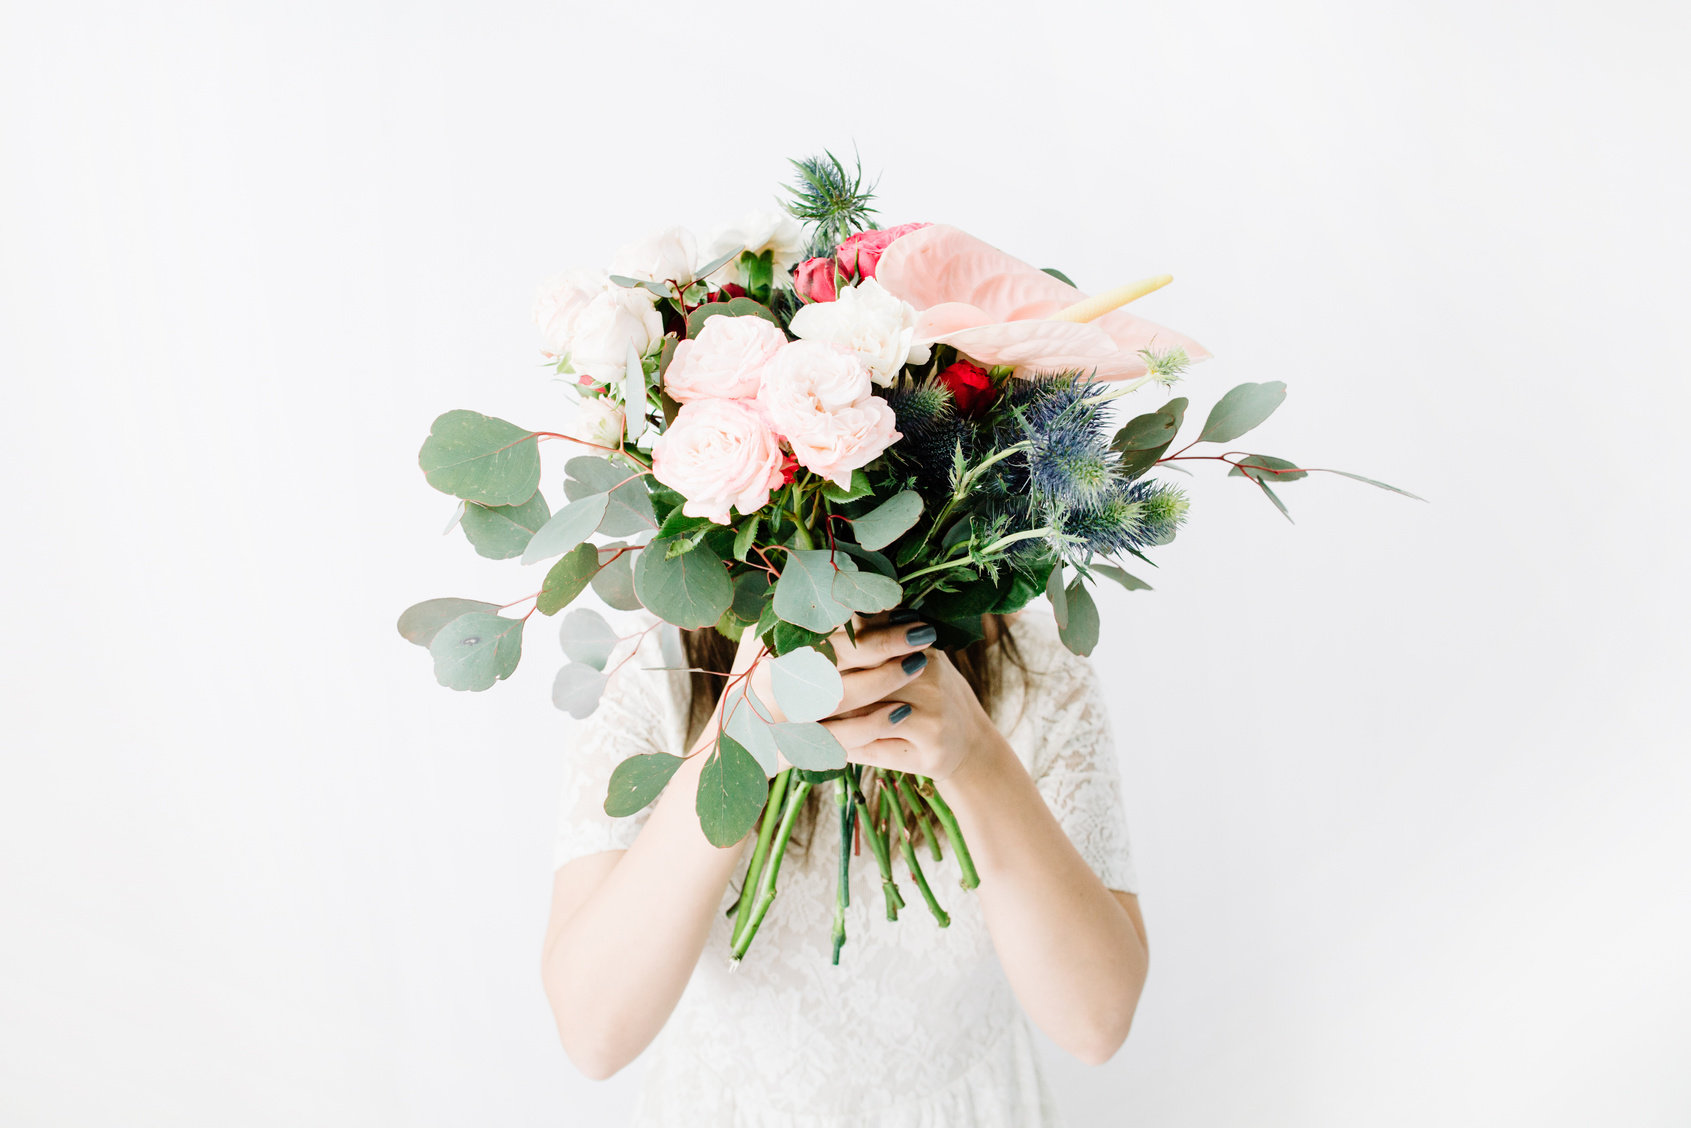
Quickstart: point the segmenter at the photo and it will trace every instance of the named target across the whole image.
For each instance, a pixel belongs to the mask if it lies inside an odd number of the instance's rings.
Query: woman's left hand
[[[945,780],[954,774],[972,755],[1003,740],[968,683],[943,651],[933,650],[921,673],[879,702],[822,722],[845,747],[849,761]]]

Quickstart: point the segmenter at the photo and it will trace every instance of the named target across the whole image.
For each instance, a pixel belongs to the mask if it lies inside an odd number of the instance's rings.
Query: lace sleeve
[[[1109,890],[1137,893],[1137,881],[1130,852],[1118,762],[1105,704],[1091,664],[1058,648],[1047,661],[1048,672],[1037,677],[1034,696],[1046,699],[1032,706],[1046,719],[1045,732],[1032,757],[1032,771],[1036,785],[1080,854]]]
[[[687,676],[650,668],[665,664],[657,645],[644,645],[610,680],[596,712],[575,726],[566,747],[559,820],[554,851],[554,867],[590,854],[629,848],[649,815],[650,808],[625,818],[614,818],[604,811],[603,804],[611,774],[619,763],[633,755],[662,752],[683,755]]]

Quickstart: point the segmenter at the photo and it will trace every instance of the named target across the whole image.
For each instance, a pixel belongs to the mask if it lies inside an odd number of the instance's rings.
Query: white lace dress
[[[720,913],[688,988],[653,1047],[634,1124],[670,1128],[1040,1128],[1061,1123],[1039,1068],[1030,1029],[1000,967],[975,896],[962,890],[952,854],[936,864],[924,850],[921,863],[952,924],[939,929],[899,859],[894,872],[907,903],[896,923],[887,921],[876,866],[867,850],[853,861],[846,941],[839,967],[830,963],[839,816],[826,801],[808,855],[793,846],[781,870],[777,897],[741,967],[729,969],[729,920]],[[1110,890],[1135,891],[1116,760],[1103,699],[1090,665],[1063,649],[1050,618],[1024,612],[1011,626],[1031,674],[1009,670],[994,717],[1079,852]],[[637,670],[660,664],[654,645],[615,676],[598,711],[580,726],[566,769],[556,862],[630,846],[645,815],[613,820],[601,808],[610,772],[627,755],[660,751],[682,755],[689,694],[686,674]],[[722,907],[735,897],[751,851],[747,850]]]

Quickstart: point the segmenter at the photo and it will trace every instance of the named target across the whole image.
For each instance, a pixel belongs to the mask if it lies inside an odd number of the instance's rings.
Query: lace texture
[[[890,1128],[1046,1128],[1061,1122],[1040,1072],[1031,1033],[997,960],[976,898],[959,887],[960,874],[950,852],[937,864],[924,850],[921,864],[952,925],[939,929],[899,859],[893,871],[908,904],[897,923],[886,921],[876,866],[867,852],[853,861],[845,947],[838,968],[830,964],[839,816],[825,801],[808,852],[792,847],[781,871],[779,893],[746,959],[730,969],[728,919],[719,914],[688,988],[654,1047],[634,1123],[641,1128]],[[1051,619],[1025,612],[1011,626],[1030,673],[1009,670],[993,716],[1082,857],[1110,889],[1135,892],[1116,758],[1102,696],[1090,665],[1063,649]],[[638,670],[660,664],[653,642],[611,682],[599,710],[578,729],[565,777],[555,863],[632,844],[645,814],[618,820],[606,816],[601,806],[611,770],[628,755],[661,751],[682,755],[688,695],[686,674]],[[721,907],[730,905],[744,876],[749,849]]]

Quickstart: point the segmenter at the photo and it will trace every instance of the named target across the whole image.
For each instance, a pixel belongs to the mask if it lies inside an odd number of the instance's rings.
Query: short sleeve
[[[1049,672],[1033,676],[1039,687],[1028,704],[1045,718],[1043,737],[1033,752],[1031,769],[1037,786],[1075,848],[1109,890],[1137,893],[1137,882],[1130,851],[1120,773],[1106,708],[1096,675],[1089,662],[1062,650],[1051,656]]]
[[[685,736],[686,675],[650,668],[663,664],[656,647],[644,647],[612,676],[596,711],[576,727],[566,749],[554,861],[555,867],[590,854],[629,848],[650,814],[650,808],[620,819],[606,814],[603,805],[612,771],[629,756],[664,752],[682,756]]]

